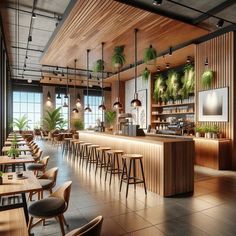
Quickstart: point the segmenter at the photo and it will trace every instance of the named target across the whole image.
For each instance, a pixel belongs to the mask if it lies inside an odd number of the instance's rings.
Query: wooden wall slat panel
[[[234,105],[234,76],[235,78],[234,69],[234,52],[235,48],[234,41],[234,32],[230,32],[215,38],[203,43],[196,45],[195,54],[195,60],[196,82],[195,90],[196,98],[196,123],[199,125],[215,125],[219,126],[220,130],[223,134],[224,137],[232,140],[231,152],[232,156],[232,167],[236,170],[236,157],[232,154],[235,152],[234,147],[235,140],[234,123],[234,116],[235,112]],[[201,87],[201,76],[205,69],[206,68],[204,64],[206,56],[208,58],[209,64],[207,68],[212,69],[215,73],[215,79],[213,84],[212,89],[227,87],[229,87],[229,118],[228,122],[198,122],[199,116],[198,105],[199,97],[198,92],[205,90]]]

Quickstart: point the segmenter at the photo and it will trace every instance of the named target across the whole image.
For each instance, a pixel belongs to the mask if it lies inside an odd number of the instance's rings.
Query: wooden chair
[[[27,168],[27,170],[31,171],[35,171],[34,172],[37,177],[39,172],[40,172],[44,173],[48,163],[50,157],[48,156],[47,156],[43,158],[36,163],[30,164]]]
[[[34,154],[32,154],[32,158],[33,157],[35,162],[39,161],[42,155],[42,150],[38,149],[38,151]]]
[[[32,227],[45,220],[45,219],[54,218],[58,219],[60,226],[62,235],[64,236],[65,234],[64,227],[63,223],[64,224],[68,227],[63,214],[65,213],[68,208],[70,196],[71,188],[72,181],[67,181],[54,192],[47,198],[40,200],[37,201],[33,203],[29,206],[29,214],[31,215],[29,220],[28,227],[28,228],[29,235]],[[34,218],[38,218],[39,219],[37,222],[33,223]]]
[[[51,195],[52,193],[52,189],[55,187],[57,178],[58,171],[58,167],[54,167],[46,171],[43,175],[39,177],[39,181],[42,187],[42,190],[38,192],[31,193],[29,197],[30,200],[32,200],[32,196],[37,193],[38,193],[38,200],[43,199],[43,192],[45,191],[49,191]]]
[[[65,235],[67,236],[100,236],[102,227],[103,219],[103,217],[102,216],[98,216],[87,224],[83,226],[80,228],[73,230],[70,232]]]

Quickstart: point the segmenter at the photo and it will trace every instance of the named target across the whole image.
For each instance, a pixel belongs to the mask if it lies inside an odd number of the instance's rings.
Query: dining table
[[[4,197],[11,196],[16,194],[20,194],[22,198],[22,202],[8,205],[1,205],[0,207],[0,211],[5,211],[13,209],[22,208],[24,209],[24,214],[26,222],[27,226],[28,225],[29,217],[26,196],[27,193],[31,193],[37,191],[41,191],[42,187],[39,181],[35,175],[34,176],[33,172],[23,171],[23,175],[21,178],[17,178],[17,174],[13,172],[11,173],[3,173],[2,180],[3,180],[1,185],[0,186],[0,197]]]
[[[18,146],[22,146],[27,144],[27,142],[25,141],[17,141],[16,144]],[[5,141],[4,145],[7,146],[11,146],[13,143],[13,141]]]
[[[17,148],[20,153],[23,152],[27,152],[31,151],[31,148],[29,146],[25,145],[24,146],[20,146]],[[2,151],[4,153],[8,152],[11,148],[11,146],[3,146]]]
[[[8,165],[12,165],[12,171],[15,172],[15,166],[18,164],[23,164],[23,170],[25,171],[26,169],[25,164],[28,163],[34,163],[35,161],[33,157],[31,156],[33,155],[19,155],[19,157],[14,158],[4,155],[6,156],[0,156],[0,166]]]

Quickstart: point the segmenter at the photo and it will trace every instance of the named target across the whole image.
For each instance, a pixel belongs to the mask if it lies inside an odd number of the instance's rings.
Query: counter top
[[[159,144],[168,143],[187,142],[191,142],[193,140],[189,138],[171,137],[162,137],[154,135],[142,136],[137,136],[135,137],[131,136],[115,135],[107,133],[102,133],[91,131],[81,131],[78,133],[92,134],[90,135],[104,136],[108,137],[108,136],[115,139],[123,139],[131,141],[137,141],[151,143],[155,143]]]

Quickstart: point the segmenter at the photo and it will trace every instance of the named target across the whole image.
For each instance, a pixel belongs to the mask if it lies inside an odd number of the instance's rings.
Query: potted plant
[[[219,131],[219,127],[216,125],[215,124],[212,128],[212,137],[213,139],[217,139],[218,137]]]
[[[93,71],[96,73],[102,72],[104,69],[104,61],[102,59],[98,59],[100,60],[97,60],[94,66]]]
[[[78,130],[83,130],[84,128],[84,122],[80,119],[75,119],[72,123],[75,129]]]
[[[57,127],[61,130],[64,130],[66,126],[68,123],[68,121],[63,119],[62,120],[60,123],[59,122]]]
[[[43,122],[46,129],[50,131],[57,129],[60,125],[60,124],[64,122],[63,118],[61,116],[61,111],[60,113],[61,107],[58,107],[60,108],[49,110],[47,110],[46,113],[45,117],[43,118]]]
[[[112,63],[113,67],[117,69],[117,68],[121,68],[125,63],[126,59],[125,60],[124,50],[124,46],[116,46],[114,49],[114,53],[112,57]]]
[[[161,74],[159,74],[155,77],[156,79],[154,85],[153,98],[155,102],[160,102],[161,99],[165,91],[166,86],[164,78]]]
[[[209,138],[210,140],[211,136],[211,127],[206,125],[205,127],[204,125],[204,128],[205,138]]]
[[[188,98],[188,96],[194,93],[194,78],[195,74],[193,65],[191,64],[186,64],[184,67],[184,74],[182,78],[182,83],[183,85],[181,90],[182,96],[184,99]]]
[[[19,151],[15,146],[11,146],[11,147],[7,153],[8,156],[14,159],[19,156]]]
[[[149,71],[146,67],[142,72],[141,76],[142,74],[142,79],[143,81],[147,81],[149,79],[151,72],[150,74],[150,69]]]
[[[111,129],[112,129],[112,126],[115,120],[116,116],[116,111],[109,110],[105,112],[105,120],[107,124],[108,124]]]
[[[3,183],[3,173],[4,172],[0,171],[0,185],[4,184]]]
[[[29,128],[28,123],[29,121],[25,115],[24,116],[17,118],[14,119],[11,126],[14,128],[16,128],[20,133],[24,130],[28,129]]]
[[[147,65],[151,60],[154,60],[154,65],[155,63],[155,62],[157,55],[156,51],[152,46],[151,44],[149,47],[145,49],[144,54],[144,61]]]
[[[203,128],[200,126],[196,126],[195,129],[195,135],[197,138],[201,137],[201,132],[202,134]]]
[[[201,77],[201,83],[203,88],[208,89],[210,88],[213,82],[214,78],[214,72],[211,70],[205,70]]]

